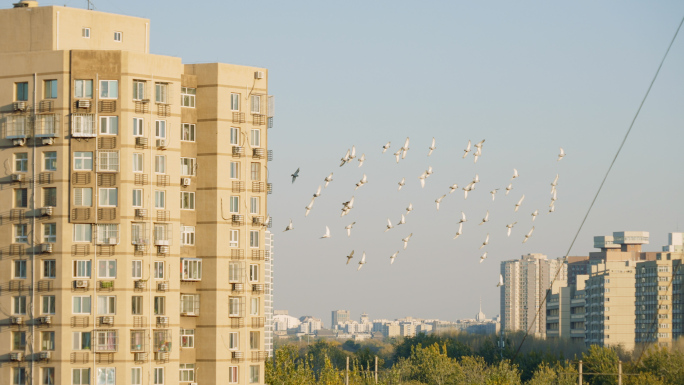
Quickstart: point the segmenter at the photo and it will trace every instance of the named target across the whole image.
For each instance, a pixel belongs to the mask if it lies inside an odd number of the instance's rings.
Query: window
[[[74,202],[75,206],[85,206],[89,207],[92,206],[92,188],[74,188]]]
[[[239,196],[231,196],[230,199],[230,203],[229,210],[230,213],[235,214],[239,213]]]
[[[184,176],[194,176],[195,174],[195,158],[181,158],[181,175]]]
[[[91,314],[91,296],[73,296],[72,299],[72,314]]]
[[[260,343],[260,332],[258,331],[250,331],[250,349],[259,349]]]
[[[255,215],[259,214],[260,208],[260,201],[259,197],[251,197],[250,200],[250,214],[255,214]]]
[[[13,264],[14,266],[14,271],[13,278],[16,279],[26,279],[27,277],[27,261],[25,260],[15,260]]]
[[[171,224],[154,224],[154,237],[155,245],[171,245],[172,234],[171,232],[172,228]]]
[[[159,190],[155,191],[155,208],[160,209],[164,209],[165,207],[165,191],[157,191]]]
[[[229,265],[229,282],[237,282],[241,281],[242,271],[242,264],[239,262],[230,262]]]
[[[161,296],[155,296],[154,299],[154,314],[157,315],[164,315],[165,313],[165,297]]]
[[[28,204],[28,189],[24,188],[20,188],[22,189],[15,189],[15,205],[13,205],[17,208],[26,208]]]
[[[166,156],[164,155],[156,155],[155,158],[155,173],[165,174],[166,170],[166,166],[165,168],[166,162]]]
[[[235,93],[231,93],[231,102],[230,107],[231,105],[231,111],[239,111],[240,109],[240,94]]]
[[[261,139],[260,130],[258,129],[252,129],[251,132],[250,142],[252,147],[260,147],[261,145]]]
[[[116,314],[116,296],[97,296],[98,304],[97,302],[98,310],[98,314],[103,315],[112,315]]]
[[[142,199],[142,194],[143,190],[141,189],[133,189],[132,192],[132,207],[141,207],[143,206]]]
[[[235,350],[239,349],[239,333],[237,332],[230,332],[229,335],[228,344],[228,348],[231,350]]]
[[[90,368],[73,368],[72,371],[72,385],[90,385]]]
[[[26,332],[24,331],[13,331],[12,334],[12,350],[24,350],[26,345]]]
[[[116,278],[117,268],[117,260],[98,260],[98,278]]]
[[[186,210],[194,210],[195,208],[195,193],[193,192],[181,192],[181,209]]]
[[[141,80],[134,80],[133,83],[133,100],[140,100],[145,99],[145,86],[146,82]],[[136,118],[134,118],[134,122]]]
[[[16,296],[14,297],[13,298],[13,314],[20,315],[25,315],[26,313],[26,296]]]
[[[230,130],[230,144],[233,145],[238,145],[239,143],[239,136],[240,132],[239,128],[233,127],[231,127]]]
[[[260,366],[256,365],[252,365],[251,364],[250,369],[249,383],[257,383],[259,382],[260,372]]]
[[[142,385],[142,368],[138,367],[131,369],[131,385]]]
[[[153,384],[156,385],[163,385],[164,383],[164,368],[162,367],[155,367],[153,370]]]
[[[164,120],[158,120],[156,121],[155,122],[155,134],[156,138],[161,138],[165,139],[166,137],[166,121]]]
[[[230,178],[233,179],[239,179],[239,162],[231,162],[230,165]]]
[[[228,367],[228,383],[231,384],[236,384],[238,381],[238,367],[236,366],[232,366]]]
[[[14,367],[13,370],[13,385],[26,385],[27,381],[26,368],[20,367]]]
[[[181,343],[181,347],[186,348],[194,348],[194,339],[195,329],[180,329]]]
[[[17,82],[19,83],[15,83],[15,88],[16,92],[15,97],[15,101],[28,101],[29,97],[29,91],[28,82]]]
[[[123,41],[122,40],[122,32],[114,32],[114,41],[119,42]]]
[[[15,224],[14,227],[15,232],[14,237],[14,242],[17,243],[28,243],[28,228],[27,224]]]
[[[57,188],[55,187],[51,187],[47,188],[43,188],[43,205],[47,207],[55,207],[57,204]]]
[[[48,152],[43,152],[44,170],[47,171],[56,171],[57,167],[57,152],[51,151],[46,151]]]
[[[143,352],[145,349],[145,330],[131,330],[131,352]]]
[[[119,172],[119,151],[99,151],[98,153],[99,157],[98,170],[104,172]]]
[[[239,239],[239,230],[230,230],[230,234],[229,247],[238,247]]]
[[[92,242],[92,229],[90,224],[74,224],[74,242]]]
[[[99,206],[106,207],[116,207],[118,200],[118,188],[99,188]]]
[[[93,152],[74,152],[74,171],[92,171],[93,167]]]
[[[82,37],[85,38],[90,38],[90,28],[86,27],[85,27],[83,28],[82,29]]]
[[[92,260],[74,260],[73,263],[73,269],[72,273],[74,278],[91,278],[91,272]]]
[[[179,364],[180,374],[180,382],[193,382],[195,378],[194,373],[195,365],[193,364]]]
[[[259,181],[261,179],[260,176],[260,171],[261,167],[260,163],[256,162],[252,162],[254,163],[251,163],[251,180],[255,181]]]
[[[27,172],[28,166],[28,153],[16,153],[14,154],[15,166],[15,171],[18,172]]]
[[[183,258],[182,261],[182,274],[181,276],[182,280],[193,281],[197,281],[201,280],[202,276],[202,259],[197,259]]]
[[[56,260],[43,260],[43,270],[42,274],[43,278],[52,279],[56,278]]]
[[[108,135],[118,135],[118,116],[100,116],[100,133]]]
[[[143,314],[143,297],[141,296],[132,296],[132,305],[131,314],[134,315],[139,315]]]
[[[181,294],[181,301],[180,305],[181,309],[181,314],[188,315],[192,315],[196,316],[200,314],[199,313],[200,298],[199,294]]]
[[[169,84],[167,83],[155,83],[155,102],[158,103],[166,104],[168,101],[168,92]]]
[[[154,278],[157,279],[164,279],[164,262],[162,261],[155,261],[154,264]]]
[[[55,350],[55,332],[53,331],[43,331],[45,332],[41,332],[41,350]]]
[[[57,236],[56,231],[57,233],[57,228],[56,223],[45,223],[47,224],[43,224],[43,243],[55,243],[56,241]]]
[[[181,226],[181,244],[185,246],[191,246],[195,245],[195,227],[193,226]]]
[[[194,108],[195,106],[196,88],[185,87],[181,87],[181,106],[183,107],[187,107]]]
[[[57,80],[44,80],[44,98],[47,99],[56,99],[57,97]]]
[[[249,281],[252,282],[258,282],[259,280],[259,265],[257,264],[250,264],[249,267]]]
[[[195,142],[195,128],[196,128],[195,124],[182,123],[181,138],[181,140],[184,141]]]
[[[112,385],[116,384],[116,369],[109,367],[101,367],[97,369],[97,385]]]
[[[260,308],[259,307],[259,297],[254,297],[250,299],[250,315],[253,316],[258,316]]]
[[[143,172],[143,164],[144,158],[143,153],[133,153],[132,158],[132,171],[136,173],[140,173]]]
[[[42,308],[41,314],[49,314],[47,315],[55,314],[56,307],[55,302],[55,296],[53,295],[48,295],[46,296],[41,296]]]
[[[118,81],[114,80],[100,80],[100,98],[105,99],[118,99]]]
[[[250,230],[250,247],[253,248],[258,248],[259,246],[259,231],[257,230]]]
[[[143,265],[141,260],[133,260],[132,263],[131,277],[134,279],[142,279],[142,267]]]
[[[234,317],[239,317],[243,316],[242,306],[241,306],[243,299],[244,298],[238,297],[229,297],[229,316]]]
[[[74,88],[75,94],[73,95],[77,98],[93,98],[93,80],[75,80]]]
[[[254,114],[259,114],[260,112],[260,95],[252,95],[251,98],[251,113]]]

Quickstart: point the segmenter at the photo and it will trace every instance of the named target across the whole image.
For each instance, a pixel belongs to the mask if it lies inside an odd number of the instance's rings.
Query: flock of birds
[[[469,140],[463,154],[463,160],[471,153],[475,164],[481,156],[485,141],[484,139],[474,144]],[[322,189],[327,187],[334,180],[332,171],[324,180],[324,184],[319,186],[305,209],[305,217],[308,216],[314,205],[315,200],[321,195]],[[385,232],[389,231],[395,227],[406,223],[406,218],[413,210],[413,206],[410,202],[405,213],[401,214],[401,219],[394,224],[388,217]],[[557,187],[559,175],[557,174],[551,184],[551,200],[549,206],[548,213],[553,213],[555,209],[555,203],[557,199]],[[393,153],[397,163],[406,158],[409,148],[409,138],[407,137],[403,146]],[[347,165],[357,158],[355,146],[352,146],[341,159],[340,167]],[[468,198],[469,193],[476,189],[476,185],[481,182],[477,173],[471,182],[460,189],[464,191],[464,200]],[[354,207],[355,196],[353,196],[347,201],[342,203],[341,217],[348,215]],[[442,200],[459,189],[458,184],[451,184],[448,192],[435,199],[436,210],[439,210]],[[465,213],[462,210],[458,223],[458,229],[453,238],[456,239],[463,234],[463,224],[468,221]],[[426,180],[434,173],[431,166],[418,177],[422,188],[425,188]],[[520,175],[515,167],[509,183],[505,188],[505,196],[513,190],[513,183]],[[360,181],[356,183],[355,191],[364,186],[369,181],[365,172]],[[518,212],[525,199],[524,193],[514,206],[514,212]],[[506,224],[507,237],[510,237],[514,227],[518,221]],[[361,269],[366,262],[366,255],[364,250],[358,264],[357,271]],[[402,239],[404,251],[406,250],[413,233],[411,233]],[[436,141],[433,137],[427,156],[430,157],[436,148]],[[532,235],[535,229],[534,224],[521,242],[526,243]],[[325,233],[319,238],[324,239],[331,238],[330,228],[325,225]],[[344,227],[350,238],[352,229],[357,222],[353,222]],[[404,176],[398,183],[398,192],[407,184]],[[363,153],[358,159],[358,168],[362,167],[366,159]],[[495,188],[489,192],[493,201],[495,201],[499,188]],[[478,224],[483,225],[489,221],[489,210]],[[284,232],[294,230],[294,225],[291,218]],[[481,249],[488,245],[490,237],[488,232],[480,248]],[[564,150],[561,146],[557,161],[562,160],[566,155]],[[294,184],[299,176],[299,167],[291,176]],[[392,142],[387,142],[382,148],[383,155],[390,147]],[[394,263],[399,251],[397,251],[390,256],[390,264]],[[348,265],[354,257],[353,249],[350,254],[346,256]],[[531,213],[533,223],[539,214],[539,209]],[[479,258],[481,264],[487,257],[487,250]],[[502,274],[500,275],[497,287],[504,285]]]

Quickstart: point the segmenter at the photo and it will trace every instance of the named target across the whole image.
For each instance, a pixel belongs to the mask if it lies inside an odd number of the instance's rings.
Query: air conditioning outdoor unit
[[[100,323],[103,324],[108,325],[112,325],[114,322],[114,317],[110,316],[103,316],[102,318],[101,316]]]
[[[252,291],[257,292],[263,291],[264,287],[263,284],[253,284],[252,287]]]
[[[89,281],[85,280],[78,280],[73,282],[75,282],[75,288],[88,288],[89,284]]]
[[[168,291],[169,287],[169,284],[166,282],[162,282],[158,283],[157,289],[160,291]]]
[[[262,223],[262,218],[260,217],[252,217],[252,224],[257,225],[261,225]]]
[[[262,71],[255,71],[254,76],[255,79],[263,79],[264,77],[264,72]]]
[[[12,181],[15,182],[20,182],[24,180],[24,174],[12,174]]]
[[[161,148],[166,148],[167,144],[167,141],[164,139],[157,139],[156,142],[156,147]]]
[[[53,145],[55,141],[54,142],[54,138],[50,137],[46,138],[42,138],[42,144],[45,145]]]
[[[53,215],[53,212],[54,208],[50,206],[46,206],[48,207],[43,207],[41,210],[41,214],[44,216],[49,216]]]
[[[233,283],[232,286],[232,290],[235,291],[243,291],[244,287],[244,284],[242,283]]]
[[[47,244],[41,244],[41,252],[44,253],[52,253],[53,251],[53,244],[49,243],[45,243]]]
[[[135,251],[143,251],[145,250],[145,246],[147,245],[143,244],[136,244],[135,247]]]
[[[147,145],[148,141],[147,142],[147,138],[143,137],[136,137],[136,145],[142,146]]]
[[[147,358],[148,356],[146,352],[137,352],[139,353],[135,353],[134,359],[136,360],[134,361],[147,361]]]
[[[117,243],[117,238],[115,237],[111,237],[106,240],[108,245],[116,245]]]
[[[168,317],[166,316],[158,316],[157,319],[157,323],[160,325],[168,325],[169,321]]]
[[[232,149],[232,154],[234,155],[238,155],[242,154],[243,150],[243,147],[239,146],[233,146]]]
[[[51,324],[51,316],[42,316],[44,317],[40,317],[40,322],[47,325]]]
[[[232,358],[238,359],[242,359],[244,356],[243,352],[239,351],[233,351],[232,354]]]
[[[155,355],[156,360],[162,361],[164,360],[168,360],[169,356],[169,353],[167,352],[156,352]]]
[[[135,282],[135,288],[138,289],[145,289],[146,287],[146,280],[138,280],[136,281]]]
[[[24,356],[22,352],[13,352],[11,353],[10,354],[10,360],[13,361],[23,361]]]
[[[49,360],[51,357],[51,352],[49,351],[41,351],[39,355],[39,358],[42,360]]]
[[[10,318],[11,324],[15,325],[19,325],[23,324],[23,318],[21,317],[12,317]]]
[[[77,103],[77,108],[90,108],[91,104],[91,101],[89,100],[78,100]]]
[[[27,107],[27,105],[26,101],[19,101],[13,103],[13,107],[14,111],[25,111]]]
[[[138,217],[145,217],[147,214],[147,209],[136,209],[135,211],[135,215]]]
[[[17,138],[13,139],[13,145],[16,146],[24,146],[26,143],[26,139],[24,138]]]
[[[182,181],[181,179],[182,186],[190,186],[191,182],[191,178],[182,178]]]
[[[161,254],[168,254],[169,252],[169,246],[165,245],[162,245],[158,246],[158,252]]]

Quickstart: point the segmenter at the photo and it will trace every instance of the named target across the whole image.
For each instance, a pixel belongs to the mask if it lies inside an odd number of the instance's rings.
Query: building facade
[[[351,320],[350,316],[350,312],[347,310],[333,310],[332,313],[331,325],[330,329],[335,329],[337,324],[341,324],[347,322]]]
[[[13,9],[0,10],[0,123],[2,130],[0,157],[5,167],[0,194],[0,253],[0,281],[3,285],[0,306],[8,311],[0,331],[0,346],[11,347],[0,368],[0,384],[159,384],[180,383],[221,384],[263,383],[266,356],[267,279],[267,195],[271,190],[265,172],[269,155],[267,138],[273,112],[266,69],[217,63],[184,65],[179,58],[149,54],[149,20],[57,6],[38,7],[35,1],[22,1]]]

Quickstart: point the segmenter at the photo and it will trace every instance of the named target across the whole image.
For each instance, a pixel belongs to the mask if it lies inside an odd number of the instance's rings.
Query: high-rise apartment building
[[[332,312],[331,329],[335,329],[336,325],[344,323],[350,321],[350,312],[347,310],[335,310],[333,311]]]
[[[546,304],[543,300],[555,277],[555,282],[565,282],[567,278],[567,266],[562,259],[549,260],[546,255],[538,254],[527,254],[517,260],[501,261],[501,273],[504,278],[504,284],[501,288],[500,300],[501,312],[501,329],[514,331],[519,330],[525,331],[529,330],[532,335],[544,336],[546,332]]]
[[[0,335],[4,363],[0,367],[0,384],[168,384],[179,383],[220,384],[264,384],[266,305],[270,282],[266,281],[267,248],[267,194],[271,191],[265,170],[269,155],[267,138],[273,112],[266,69],[217,63],[184,65],[179,58],[149,54],[150,20],[58,6],[38,7],[36,1],[21,1],[12,9],[0,10],[0,156],[5,171],[0,180],[0,283],[0,307],[6,311]]]
[[[274,253],[274,235],[269,231],[265,231],[265,251],[269,258],[265,260],[265,274],[264,281],[265,287],[264,310],[266,318],[265,331],[265,341],[264,345],[269,357],[273,357],[273,351],[274,347],[273,342],[275,327],[273,301],[274,279],[273,263]]]

